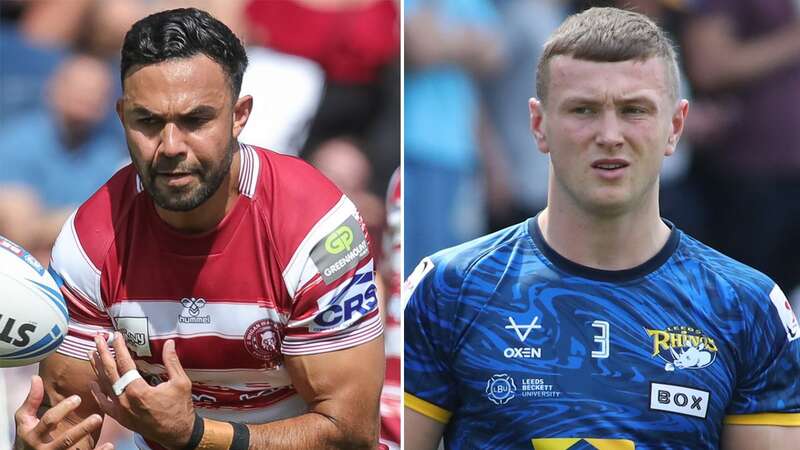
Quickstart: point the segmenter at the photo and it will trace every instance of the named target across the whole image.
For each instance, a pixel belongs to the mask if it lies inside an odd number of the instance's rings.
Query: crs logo
[[[354,239],[354,235],[352,230],[348,225],[343,225],[339,227],[327,237],[324,244],[326,251],[334,255],[351,250]]]
[[[370,264],[368,271],[360,274],[357,273],[346,287],[323,306],[320,306],[320,312],[314,319],[312,325],[308,328],[312,331],[321,331],[330,330],[364,316],[377,308],[378,303],[376,287],[373,281],[373,275]]]

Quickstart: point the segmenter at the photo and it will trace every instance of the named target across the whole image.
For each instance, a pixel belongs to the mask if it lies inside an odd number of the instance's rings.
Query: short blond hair
[[[591,8],[568,17],[551,36],[546,43],[537,67],[536,89],[538,98],[544,103],[547,96],[550,62],[554,56],[563,55],[577,59],[598,62],[619,62],[633,60],[644,61],[654,57],[662,58],[666,68],[669,93],[673,101],[679,96],[679,76],[676,52],[670,39],[662,29],[646,16],[632,11],[605,7],[603,8]]]

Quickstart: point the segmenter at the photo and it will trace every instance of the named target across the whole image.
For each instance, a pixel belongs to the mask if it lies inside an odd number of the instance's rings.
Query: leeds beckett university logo
[[[280,349],[283,331],[283,326],[269,319],[262,319],[250,325],[245,333],[244,339],[244,343],[247,350],[252,356],[260,360],[264,361],[265,368],[270,369],[276,368],[280,364],[282,360]]]
[[[349,271],[357,266],[369,253],[368,244],[359,222],[354,215],[349,217],[313,247],[310,254],[312,260],[320,272],[325,284],[330,284]]]
[[[686,326],[672,326],[662,330],[644,329],[653,340],[653,356],[658,356],[665,361],[665,371],[672,371],[683,369],[700,369],[711,365],[716,359],[717,347],[713,339],[707,336],[701,331],[695,328]]]
[[[196,298],[192,297],[190,298],[185,298],[181,299],[181,303],[185,309],[185,312],[188,312],[188,316],[180,315],[178,317],[180,323],[199,324],[211,324],[211,319],[210,315],[200,316],[200,311],[206,304],[206,300],[202,298]]]
[[[487,381],[487,385],[485,391],[489,399],[494,403],[498,405],[503,405],[507,403],[515,397],[516,387],[513,379],[507,374],[503,373],[504,374],[495,374]]]

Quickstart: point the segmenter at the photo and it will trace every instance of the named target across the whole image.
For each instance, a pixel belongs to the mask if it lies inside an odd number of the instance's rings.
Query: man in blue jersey
[[[442,436],[447,449],[797,449],[800,436],[800,327],[783,293],[768,277],[703,245],[660,218],[658,200],[659,171],[663,158],[673,153],[688,113],[688,102],[678,98],[678,75],[672,43],[652,21],[637,13],[597,7],[568,18],[546,44],[537,72],[537,98],[530,101],[531,127],[539,149],[551,157],[548,207],[524,223],[435,254],[422,261],[405,285],[409,299],[405,309],[405,447],[414,450],[435,448]]]

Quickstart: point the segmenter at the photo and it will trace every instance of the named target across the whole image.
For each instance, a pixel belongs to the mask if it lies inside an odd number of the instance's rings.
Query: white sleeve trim
[[[71,290],[90,302],[101,311],[105,310],[101,296],[101,272],[92,262],[83,248],[78,237],[74,222],[77,210],[69,216],[57,239],[52,251],[51,268],[58,273]]]
[[[311,280],[319,271],[309,256],[315,245],[350,216],[357,216],[356,206],[348,198],[343,195],[340,199],[312,228],[302,241],[293,254],[282,275],[290,297],[294,299],[299,289]]]
[[[375,315],[358,326],[328,337],[295,337],[287,336],[282,343],[282,353],[286,355],[298,355],[322,353],[346,349],[372,340],[380,336],[383,332],[383,325],[380,313]]]

